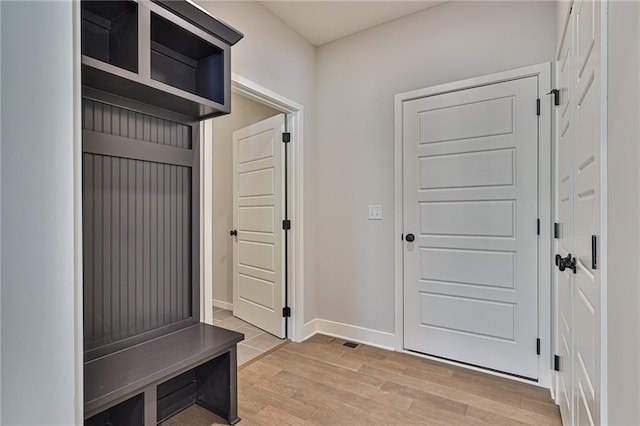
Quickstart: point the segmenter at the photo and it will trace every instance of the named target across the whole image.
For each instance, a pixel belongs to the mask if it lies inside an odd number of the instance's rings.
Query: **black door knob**
[[[236,236],[238,235],[238,231],[234,229],[235,230],[231,230],[230,233],[231,236]]]
[[[413,234],[409,233],[410,234],[407,234],[405,238],[407,242],[413,242],[415,240],[415,236]]]
[[[572,254],[568,254],[566,258],[562,258],[560,255],[556,255],[556,264],[558,267],[559,271],[564,271],[568,268],[572,270],[574,274],[577,272],[577,262],[575,258],[572,258]]]

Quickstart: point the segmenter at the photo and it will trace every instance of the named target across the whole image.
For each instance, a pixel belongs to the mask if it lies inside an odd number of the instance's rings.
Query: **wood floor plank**
[[[238,393],[240,403],[251,401],[252,404],[258,403],[263,406],[258,412],[268,405],[284,411],[299,418],[304,419],[314,412],[316,407],[310,404],[293,399],[284,399],[278,394],[262,387],[254,385],[252,386],[241,386]],[[284,372],[280,372],[276,377]]]
[[[424,425],[561,425],[558,408],[551,399],[547,389],[431,360],[363,345],[352,348],[343,346],[344,340],[317,334],[304,343],[291,343],[238,371],[239,415],[243,425],[269,426],[274,425]],[[179,414],[179,422],[167,423],[200,426],[209,426],[209,420],[201,411],[194,412],[193,419],[189,417],[191,410],[202,410],[192,407]]]
[[[310,422],[293,415],[285,411],[281,410],[269,405],[259,412],[253,419],[258,422],[268,425],[300,426],[306,426],[314,424]]]
[[[372,367],[364,366],[358,371],[363,373],[363,374],[386,377],[389,381],[404,385],[446,398],[458,401],[475,407],[484,408],[507,417],[518,419],[530,424],[536,424],[549,420],[545,416],[527,411],[515,406],[496,401],[485,396],[482,396],[467,392],[465,388],[458,388],[418,379],[400,374],[392,373]],[[487,395],[491,396],[495,389],[488,388],[484,391]]]
[[[316,382],[337,389],[338,392],[347,392],[369,398],[373,401],[382,405],[404,409],[408,409],[413,404],[413,398],[402,395],[381,391],[382,381],[375,380],[376,383],[366,383],[373,378],[368,379],[363,376],[346,369],[339,369],[336,371],[327,368],[321,363],[311,360],[302,366],[293,359],[287,357],[292,355],[279,354],[283,357],[282,362],[288,366],[287,371]],[[279,362],[275,359],[270,362]]]

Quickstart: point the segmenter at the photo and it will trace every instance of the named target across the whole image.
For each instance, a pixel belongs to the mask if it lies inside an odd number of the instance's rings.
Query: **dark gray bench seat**
[[[226,419],[231,424],[237,423],[237,377],[236,344],[244,338],[243,334],[201,323],[84,363],[84,393],[85,425],[121,424],[153,426],[195,403]]]

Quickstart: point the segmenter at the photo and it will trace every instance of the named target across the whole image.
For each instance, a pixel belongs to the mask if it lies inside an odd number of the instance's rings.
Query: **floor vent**
[[[356,343],[347,341],[342,345],[350,348],[355,348],[359,345]]]

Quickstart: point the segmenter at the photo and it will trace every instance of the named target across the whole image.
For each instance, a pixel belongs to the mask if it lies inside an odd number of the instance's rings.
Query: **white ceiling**
[[[409,1],[312,1],[262,1],[261,4],[277,16],[316,47],[347,36],[374,26],[441,4],[447,0]]]

